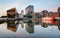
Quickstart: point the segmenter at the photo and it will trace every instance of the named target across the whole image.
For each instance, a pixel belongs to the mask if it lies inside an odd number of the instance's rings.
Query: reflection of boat
[[[53,17],[43,17],[42,19],[42,23],[43,22],[47,24],[55,24],[55,20],[54,22],[55,18]]]
[[[52,21],[41,21],[48,24],[49,23],[50,24],[54,24],[56,22]]]
[[[60,21],[52,21],[48,20],[50,21],[42,20],[42,22],[47,24],[58,25],[56,24],[60,25]]]
[[[42,20],[48,21],[52,21],[56,18],[52,17],[43,17]]]

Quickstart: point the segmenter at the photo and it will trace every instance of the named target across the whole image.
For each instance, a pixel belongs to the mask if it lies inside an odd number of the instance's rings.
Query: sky
[[[20,14],[21,10],[25,10],[25,8],[29,5],[33,5],[34,6],[34,10],[35,12],[39,12],[43,10],[53,11],[56,12],[58,7],[60,6],[60,0],[0,0],[0,13],[1,11],[0,15],[2,12],[2,14],[6,13],[7,10],[12,8],[16,7],[17,10]]]

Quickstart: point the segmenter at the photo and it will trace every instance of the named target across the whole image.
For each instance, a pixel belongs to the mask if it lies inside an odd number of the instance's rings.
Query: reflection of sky
[[[16,33],[9,30],[7,30],[7,24],[5,23],[3,24],[1,24],[0,27],[0,37],[22,37],[20,38],[24,37],[28,37],[26,38],[30,37],[28,38],[37,37],[35,38],[40,37],[52,37],[59,38],[60,36],[60,31],[59,31],[57,26],[49,26],[46,28],[44,28],[39,25],[34,26],[34,33],[29,33],[24,29],[26,28],[22,28],[19,23],[19,26]]]

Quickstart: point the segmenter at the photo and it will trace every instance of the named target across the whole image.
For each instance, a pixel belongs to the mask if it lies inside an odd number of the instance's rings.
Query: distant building
[[[59,18],[60,16],[60,8],[59,6],[57,11],[59,14]]]
[[[39,13],[34,13],[34,17],[37,18],[39,18]]]
[[[24,13],[23,9],[19,15],[19,20],[23,20],[24,16],[23,12]]]
[[[43,13],[43,17],[47,17],[46,16],[48,13],[48,11],[46,10],[44,10],[40,13]]]
[[[57,11],[60,13],[60,8],[59,6]]]
[[[42,17],[42,13],[40,12],[35,12],[34,14],[34,18],[41,18]]]
[[[24,12],[22,9],[21,12],[19,16],[21,18],[23,18]]]
[[[59,13],[57,12],[49,12],[49,17],[54,17],[52,16],[56,17],[59,17]]]

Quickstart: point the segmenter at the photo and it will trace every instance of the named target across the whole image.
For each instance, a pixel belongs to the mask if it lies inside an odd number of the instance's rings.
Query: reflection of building
[[[39,18],[35,18],[37,19],[34,19],[34,25],[38,25],[41,24],[41,20]]]
[[[1,18],[6,18],[8,16],[1,16]]]
[[[24,24],[22,23],[21,22],[21,27],[24,28]]]
[[[39,12],[35,12],[34,15],[34,23],[35,25],[39,25],[41,20],[41,17],[43,17],[43,13]]]
[[[29,20],[26,26],[26,31],[30,33],[34,33],[34,25],[32,21],[33,20]]]
[[[41,26],[45,28],[49,26],[48,25],[47,23],[43,23],[42,21]]]
[[[26,31],[30,33],[34,33],[34,27],[31,25],[32,26],[26,25]]]
[[[19,21],[9,21],[7,25],[7,29],[10,30],[14,32],[16,32],[18,27],[18,23],[17,22]]]
[[[0,17],[0,24],[4,23],[6,20]]]
[[[60,30],[60,26],[58,26],[59,31]]]

